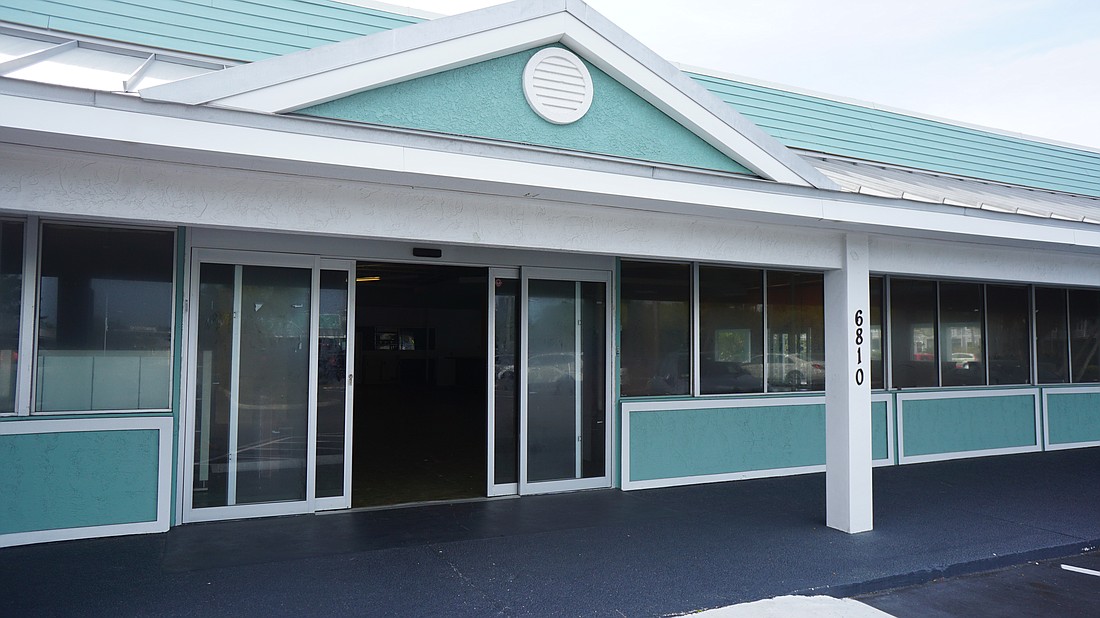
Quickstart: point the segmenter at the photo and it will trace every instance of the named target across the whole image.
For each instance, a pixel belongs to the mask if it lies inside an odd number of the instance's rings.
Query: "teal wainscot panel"
[[[889,443],[890,439],[888,418],[889,410],[887,402],[882,401],[872,402],[872,460],[877,461],[889,459]]]
[[[1079,443],[1100,441],[1100,393],[1071,393],[1059,394],[1055,392],[1047,392],[1047,406],[1048,440],[1051,445]]]
[[[1035,400],[1032,394],[1023,395],[982,397],[978,396],[941,399],[913,399],[904,401],[902,412],[903,455],[907,457],[1035,446],[1037,442],[1035,427]]]
[[[157,517],[158,477],[158,433],[154,430],[115,430],[32,434],[0,435],[0,515],[0,534],[92,526],[155,521]]]
[[[823,465],[825,461],[825,406],[816,404],[650,411],[634,411],[630,418],[630,476],[632,481],[640,481]]]
[[[359,93],[299,110],[298,114],[342,120],[522,143],[646,161],[746,174],[751,172],[725,155],[593,65],[585,63],[593,79],[594,96],[592,106],[584,117],[570,124],[557,125],[542,119],[528,105],[523,93],[522,74],[527,61],[542,47]]]

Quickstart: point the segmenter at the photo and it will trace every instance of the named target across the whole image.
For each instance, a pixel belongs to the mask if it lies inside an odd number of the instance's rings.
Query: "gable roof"
[[[824,95],[797,92],[790,88],[758,83],[742,78],[689,67],[682,67],[690,77],[791,148],[935,172],[1096,197],[1100,197],[1100,152],[1084,148],[926,117],[914,113],[882,109],[870,104],[843,100]]]
[[[0,3],[0,20],[56,31],[143,45],[230,60],[251,61],[287,54],[342,40],[389,30],[424,21],[403,8],[399,13],[329,0],[265,0],[261,2],[197,2],[182,0],[144,0],[139,3],[121,0],[22,0],[13,6]]]
[[[919,114],[763,82],[685,65],[682,69],[692,79],[784,145],[799,150],[950,175],[1087,196],[1100,196],[1100,151]],[[183,0],[147,0],[142,8],[125,0],[24,0],[13,3],[0,1],[0,20],[53,31],[128,42],[229,60],[259,60],[396,28],[400,31],[432,16],[368,0],[298,0],[273,0],[262,3],[239,1],[209,4]]]
[[[730,158],[764,178],[788,184],[836,189],[832,182],[806,162],[609,21],[579,0],[543,0],[514,2],[312,49],[142,90],[140,94],[146,100],[221,107],[271,114],[287,113],[368,90],[429,75],[553,43],[563,44]]]

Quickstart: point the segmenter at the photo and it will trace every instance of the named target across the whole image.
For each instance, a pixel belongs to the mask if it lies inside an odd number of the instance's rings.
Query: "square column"
[[[869,271],[868,239],[865,234],[846,234],[844,241],[844,256],[841,269],[826,272],[824,279],[825,297],[826,385],[826,522],[828,526],[849,533],[865,532],[873,529],[870,346]]]

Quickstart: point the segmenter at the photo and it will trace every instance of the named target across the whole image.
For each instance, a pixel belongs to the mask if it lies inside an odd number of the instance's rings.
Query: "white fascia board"
[[[1100,248],[1100,232],[986,215],[982,219],[965,217],[958,208],[911,209],[855,196],[849,202],[844,194],[792,188],[786,193],[776,184],[762,190],[746,186],[719,186],[522,161],[345,139],[105,108],[92,105],[0,95],[0,132],[11,130],[66,139],[102,141],[115,144],[153,146],[181,152],[237,156],[258,162],[275,161],[345,170],[361,170],[363,181],[385,174],[391,183],[424,186],[424,178],[442,179],[438,186],[499,195],[526,194],[579,203],[677,213],[727,213],[749,219],[766,219],[796,225],[814,225],[823,220],[836,229],[850,228],[915,237],[944,237],[996,244],[1043,244],[1053,248]]]

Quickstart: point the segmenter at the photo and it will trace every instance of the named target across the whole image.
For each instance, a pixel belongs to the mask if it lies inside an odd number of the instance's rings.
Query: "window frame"
[[[180,250],[181,234],[176,226],[133,225],[110,222],[92,222],[50,218],[28,217],[25,221],[23,303],[21,309],[21,330],[19,387],[16,404],[17,416],[30,417],[84,416],[151,414],[172,413],[177,374],[176,345],[180,332],[178,321],[180,317]],[[37,410],[38,360],[40,325],[39,321],[43,230],[48,225],[128,231],[151,231],[171,234],[172,259],[170,280],[170,301],[167,378],[167,406],[154,408],[119,408],[96,410],[87,409],[55,411]],[[29,314],[28,323],[22,320]]]

